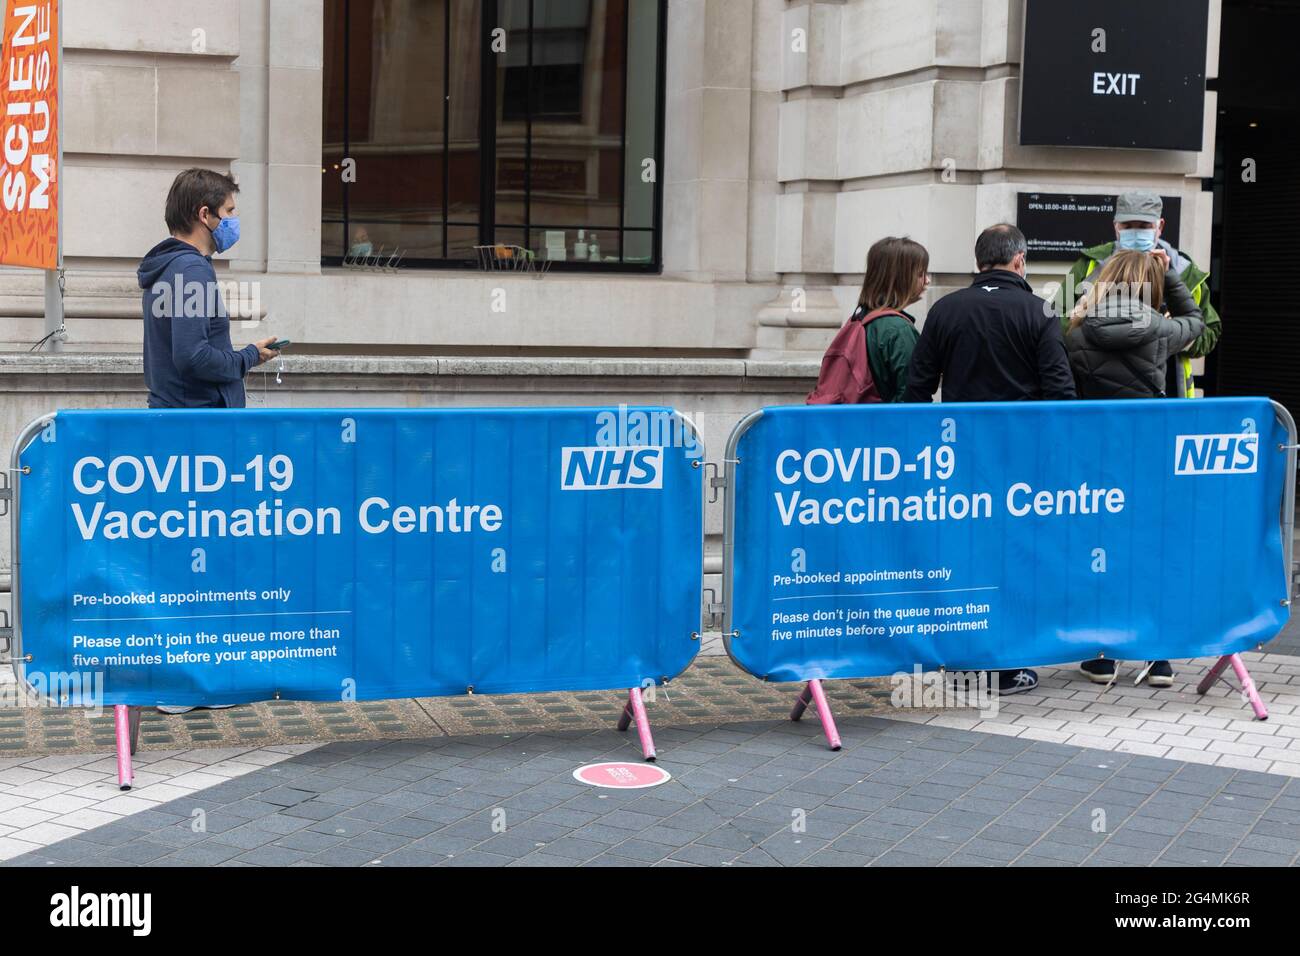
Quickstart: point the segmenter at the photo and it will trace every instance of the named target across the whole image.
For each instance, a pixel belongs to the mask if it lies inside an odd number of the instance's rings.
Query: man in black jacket
[[[966,402],[1075,399],[1076,392],[1059,324],[1051,306],[1035,295],[1024,277],[1027,246],[1023,234],[1014,225],[1000,224],[985,229],[975,245],[975,256],[980,273],[970,288],[945,296],[930,309],[911,361],[905,398],[906,402],[929,402],[942,381],[944,402]]]
[[[910,364],[905,401],[930,403],[942,380],[944,402],[970,402],[1075,399],[1076,391],[1058,320],[1049,304],[1035,295],[1025,278],[1027,246],[1024,235],[1014,225],[998,224],[983,231],[976,242],[975,257],[980,274],[970,288],[945,296],[930,310]],[[1038,683],[1037,674],[1031,669],[1019,668],[995,673],[999,694],[1012,694],[1034,689]]]

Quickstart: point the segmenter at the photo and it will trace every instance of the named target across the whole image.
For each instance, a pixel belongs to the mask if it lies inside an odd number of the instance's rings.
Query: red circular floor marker
[[[603,788],[634,789],[657,786],[671,779],[671,774],[658,766],[646,763],[608,762],[588,765],[576,769],[573,773],[574,778],[580,782]]]

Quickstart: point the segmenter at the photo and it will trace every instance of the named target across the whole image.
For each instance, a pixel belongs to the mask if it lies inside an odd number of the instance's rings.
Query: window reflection
[[[329,260],[366,258],[400,249],[410,264],[476,260],[475,246],[497,243],[524,246],[540,258],[570,266],[615,265],[653,266],[656,259],[657,169],[663,0],[325,0],[326,19],[323,175],[323,255]],[[348,175],[349,159],[355,162],[355,180]]]

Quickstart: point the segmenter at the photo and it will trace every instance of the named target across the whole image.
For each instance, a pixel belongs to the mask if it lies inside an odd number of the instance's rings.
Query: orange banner
[[[55,269],[59,266],[59,54],[59,0],[28,2],[21,0],[0,0],[3,17],[3,43],[0,47],[0,264]]]

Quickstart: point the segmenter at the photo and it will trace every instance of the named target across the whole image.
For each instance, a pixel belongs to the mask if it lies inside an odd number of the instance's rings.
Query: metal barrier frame
[[[1285,473],[1281,511],[1281,526],[1284,572],[1284,597],[1281,603],[1289,609],[1294,605],[1292,575],[1294,552],[1297,448],[1297,429],[1293,416],[1282,404],[1272,401],[1275,417],[1287,431],[1288,441],[1277,448],[1286,455]],[[1198,695],[1204,695],[1230,668],[1237,676],[1241,692],[1251,706],[1256,718],[1262,721],[1268,719],[1268,711],[1239,653],[1222,656],[1209,670],[1196,689]]]
[[[764,415],[761,408],[745,417],[733,428],[727,442],[724,461],[724,515],[722,589],[723,597],[723,643],[728,656],[737,667],[747,673],[751,673],[732,653],[731,641],[737,635],[733,628],[733,604],[735,533],[735,513],[737,466],[741,463],[737,453],[740,440]],[[790,717],[791,721],[799,721],[810,705],[815,708],[831,751],[840,751],[842,743],[820,679],[810,679],[801,691],[792,709]],[[755,675],[766,681],[769,675]]]
[[[22,651],[21,611],[22,597],[21,570],[21,478],[26,472],[20,464],[21,455],[40,432],[57,419],[58,412],[49,412],[29,422],[21,431],[13,443],[10,458],[9,473],[13,476],[10,508],[12,631],[11,658],[20,695],[37,694],[27,681],[25,664],[31,660]],[[137,750],[140,725],[140,706],[114,705],[114,717],[119,786],[122,791],[131,790],[133,778],[131,757]],[[656,761],[657,755],[642,692],[643,688],[639,686],[628,689],[628,700],[617,724],[617,729],[623,733],[635,722],[643,758],[648,762]],[[688,428],[697,452],[691,461],[692,470],[702,471],[707,461],[707,447],[699,428],[689,416],[670,406],[667,410]],[[701,516],[698,545],[701,571],[699,584],[702,588],[705,545],[705,528],[704,513],[708,487],[701,474]],[[697,630],[690,635],[697,649],[687,667],[697,658],[704,631],[702,602],[698,607]],[[658,682],[668,684],[684,672],[684,668],[676,674],[662,676]],[[604,410],[621,406],[591,406],[595,409]]]
[[[725,450],[724,514],[722,560],[723,642],[729,658],[742,670],[750,673],[732,653],[731,640],[739,635],[734,631],[734,576],[736,486],[739,440],[764,416],[761,408],[745,417],[732,429]],[[1289,434],[1287,443],[1278,447],[1286,456],[1280,519],[1283,555],[1284,597],[1281,603],[1289,609],[1294,605],[1292,570],[1294,566],[1297,468],[1297,455],[1300,445],[1295,419],[1286,407],[1270,399],[1276,418]],[[1203,695],[1229,667],[1238,675],[1242,692],[1250,703],[1257,719],[1267,720],[1268,712],[1239,654],[1225,655],[1212,667],[1196,690]],[[798,721],[811,701],[816,705],[831,749],[839,750],[839,737],[819,679],[809,681],[792,710],[791,719]],[[768,680],[768,675],[755,675],[762,680]]]
[[[26,680],[26,664],[28,659],[23,650],[22,635],[21,564],[21,518],[22,468],[20,461],[22,453],[34,438],[51,422],[57,417],[57,412],[49,412],[31,421],[22,430],[13,443],[8,470],[11,477],[12,497],[10,511],[12,638],[10,656],[20,694],[33,692]]]
[[[1295,537],[1296,503],[1298,455],[1300,451],[1300,436],[1295,419],[1287,408],[1274,400],[1272,404],[1277,418],[1288,432],[1288,443],[1278,448],[1286,455],[1286,473],[1281,516],[1283,539],[1285,585],[1288,606],[1294,606],[1293,578]]]
[[[23,653],[22,632],[21,531],[22,454],[34,438],[57,418],[57,412],[49,412],[29,422],[13,442],[8,472],[12,477],[11,523],[12,617],[11,661],[21,694],[35,692],[26,681],[27,656]],[[733,428],[727,440],[723,464],[722,621],[723,646],[732,662],[746,671],[731,650],[734,636],[734,596],[735,516],[740,439],[764,416],[762,408],[745,416]],[[1295,559],[1295,531],[1297,464],[1300,441],[1294,416],[1283,405],[1271,400],[1276,418],[1285,428],[1289,440],[1276,448],[1286,455],[1282,502],[1279,515],[1282,537],[1284,593],[1282,604],[1290,608],[1294,603],[1292,570]],[[790,716],[798,721],[810,704],[816,707],[831,750],[840,749],[840,740],[820,679],[811,679],[802,691]],[[139,709],[122,706],[115,717],[118,735],[118,756],[123,790],[130,788],[130,753],[134,752],[139,729]],[[1229,667],[1237,674],[1259,720],[1267,719],[1267,712],[1238,654],[1224,656],[1212,667],[1196,690],[1203,695]],[[639,686],[631,689],[617,728],[623,732],[636,723],[645,760],[654,761],[656,754]],[[707,450],[703,437],[691,417],[673,408],[671,413],[689,427],[699,453],[691,465],[697,470],[707,465]],[[704,633],[702,588],[700,630],[692,635],[699,642]],[[703,568],[705,522],[701,522],[700,553]],[[702,481],[700,493],[707,499],[708,482]],[[664,676],[664,684],[680,675]],[[768,675],[753,675],[765,681]]]
[[[762,408],[749,414],[734,426],[726,445],[724,463],[724,508],[722,569],[723,637],[724,647],[730,659],[744,671],[740,663],[732,653],[731,642],[735,634],[733,630],[734,602],[733,597],[734,577],[735,525],[737,467],[740,463],[737,453],[740,440],[764,415]],[[767,675],[755,675],[766,681]]]

